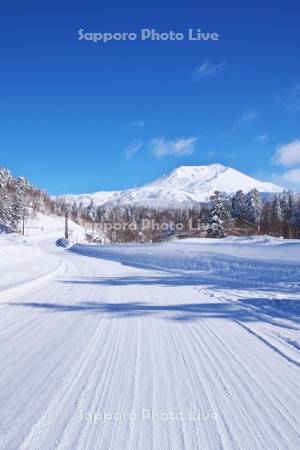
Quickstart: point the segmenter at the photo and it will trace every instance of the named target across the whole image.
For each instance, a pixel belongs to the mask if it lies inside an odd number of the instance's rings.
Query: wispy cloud
[[[128,146],[125,151],[125,155],[127,159],[130,159],[141,149],[144,144],[144,141],[134,140]]]
[[[195,67],[194,71],[194,75],[196,79],[204,78],[209,77],[216,75],[217,72],[219,72],[227,67],[227,62],[225,61],[215,64],[209,61],[205,61],[199,66]]]
[[[240,124],[242,124],[250,122],[256,119],[257,115],[256,111],[252,110],[248,110],[250,111],[245,112],[241,117],[237,123]]]
[[[163,137],[159,137],[152,139],[149,143],[149,147],[153,154],[158,158],[168,155],[181,156],[190,155],[194,153],[196,144],[199,138],[197,137],[180,138],[170,139],[166,139]]]
[[[267,142],[269,138],[268,134],[261,134],[263,135],[258,135],[255,140],[258,142],[264,143],[262,142]]]
[[[300,83],[297,83],[291,88],[282,92],[283,93],[277,94],[274,97],[275,102],[278,104],[287,111],[291,113],[295,113],[300,111]]]
[[[136,120],[132,122],[131,121],[131,125],[136,128],[142,128],[146,125],[145,124],[143,120]]]
[[[231,127],[225,134],[225,136],[227,136],[236,132],[243,126],[253,121],[257,118],[257,114],[255,110],[247,110],[242,114],[240,118],[236,120],[236,121]]]
[[[275,155],[273,157],[273,162],[279,165],[281,165],[287,167],[292,167],[298,164],[300,164],[300,139],[297,139],[287,144],[281,145],[277,148]]]

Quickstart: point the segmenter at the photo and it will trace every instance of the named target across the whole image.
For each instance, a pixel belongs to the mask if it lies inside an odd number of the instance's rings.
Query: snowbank
[[[123,259],[142,262],[167,267],[194,269],[202,266],[204,258],[210,258],[214,255],[225,255],[240,258],[255,259],[264,261],[281,262],[283,261],[300,263],[300,241],[294,240],[285,240],[267,237],[239,238],[214,239],[192,239],[180,240],[155,244],[89,245],[74,245],[70,251],[97,257],[113,259]]]
[[[61,262],[55,255],[48,255],[45,259],[45,254],[42,250],[36,243],[27,241],[19,236],[13,234],[8,236],[0,235],[0,292],[13,288],[21,284],[29,282],[46,274],[57,269]]]
[[[144,266],[172,271],[188,276],[194,276],[203,280],[208,278],[222,279],[234,284],[242,283],[255,284],[263,282],[274,283],[299,283],[300,277],[300,241],[288,241],[272,238],[256,237],[258,238],[227,238],[222,240],[206,239],[189,239],[158,244],[116,245],[82,245],[78,244],[71,247],[70,251],[83,255],[120,261],[126,264],[137,266]]]
[[[37,213],[34,217],[27,218],[25,225],[25,236],[13,234],[0,233],[0,294],[9,289],[13,289],[20,285],[26,284],[38,279],[57,270],[62,263],[61,253],[55,247],[55,242],[61,238],[63,243],[64,225],[64,217],[50,216],[41,213]],[[85,233],[82,227],[69,220],[70,240],[71,243],[78,242],[85,242]]]

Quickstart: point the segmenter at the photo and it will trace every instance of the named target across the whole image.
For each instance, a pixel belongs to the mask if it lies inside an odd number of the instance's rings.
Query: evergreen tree
[[[231,214],[233,218],[245,218],[246,212],[246,199],[244,194],[242,190],[240,190],[236,192],[236,194],[232,197],[231,202]]]
[[[288,225],[289,235],[290,240],[292,237],[292,228],[297,224],[296,203],[293,193],[289,190],[287,194],[287,198],[286,207],[284,213],[284,219]]]
[[[219,238],[224,237],[224,231],[225,225],[229,218],[228,207],[226,200],[219,191],[215,191],[211,197],[211,210],[209,216],[209,228],[208,233],[209,237]]]
[[[25,209],[26,211],[25,202],[25,193],[26,183],[23,178],[19,178],[13,181],[14,187],[14,191],[9,217],[9,225],[13,231],[17,231],[19,225],[22,220],[25,216]]]
[[[282,235],[282,227],[283,217],[282,202],[280,196],[276,195],[275,195],[272,202],[272,214],[273,226],[278,227],[280,231],[280,235]]]
[[[282,203],[280,200],[280,197],[277,195],[275,195],[273,199],[272,205],[273,219],[274,219],[279,222],[282,222],[283,218]]]
[[[262,205],[262,199],[260,194],[257,189],[253,189],[246,194],[245,209],[246,216],[245,218],[250,222],[259,226],[261,217],[263,203]]]
[[[91,200],[90,203],[87,208],[87,215],[90,221],[93,222],[95,221],[96,217],[96,210],[95,205],[93,200]]]
[[[10,174],[6,169],[2,168],[0,168],[0,222],[3,224],[7,225],[7,221],[9,212],[10,204],[10,200],[8,188],[8,182],[11,175]]]

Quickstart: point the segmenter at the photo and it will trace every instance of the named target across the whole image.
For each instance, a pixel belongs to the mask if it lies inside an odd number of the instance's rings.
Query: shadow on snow
[[[184,275],[178,274],[171,274],[166,272],[155,275],[136,276],[100,277],[80,277],[76,279],[65,279],[60,282],[65,284],[84,285],[121,286],[130,285],[148,285],[176,287],[181,286],[203,286],[217,290],[224,289],[230,289],[234,290],[243,289],[255,289],[279,292],[298,293],[300,292],[299,276],[295,276],[295,272],[288,274],[278,274],[270,273],[270,278],[264,271],[264,279],[259,279],[260,270],[256,276],[250,273],[246,276],[239,273],[231,274],[231,276],[217,276],[214,274],[210,274],[198,272],[197,274],[188,273]]]
[[[182,321],[186,321],[206,319],[224,319],[235,320],[245,322],[266,320],[266,314],[272,321],[274,317],[292,320],[298,323],[300,316],[300,302],[296,300],[273,300],[262,298],[254,299],[243,299],[238,302],[232,303],[192,303],[157,305],[149,303],[129,302],[120,303],[95,301],[80,302],[76,304],[48,303],[39,302],[21,303],[13,302],[8,305],[41,310],[49,312],[63,312],[98,313],[106,315],[109,317],[126,318],[141,316],[151,316],[171,320]],[[286,325],[277,323],[280,327]],[[259,314],[263,314],[264,318],[260,317]]]

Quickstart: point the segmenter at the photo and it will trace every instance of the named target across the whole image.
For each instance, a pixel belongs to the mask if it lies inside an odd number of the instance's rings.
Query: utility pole
[[[26,235],[25,234],[25,210],[23,211],[22,224],[22,236]]]
[[[65,239],[68,240],[69,236],[68,221],[68,212],[66,212],[65,215]]]
[[[112,227],[111,232],[111,244],[114,244],[115,242],[115,231],[114,227]]]

